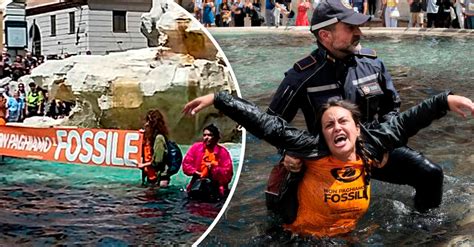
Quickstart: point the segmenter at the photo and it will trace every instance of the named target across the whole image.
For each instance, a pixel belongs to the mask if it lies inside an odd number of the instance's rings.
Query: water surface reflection
[[[190,244],[199,238],[218,214],[224,202],[208,203],[189,201],[184,190],[189,179],[180,171],[172,180],[172,185],[166,189],[147,188],[141,187],[141,172],[137,169],[130,169],[54,163],[30,160],[8,158],[0,166],[0,246],[16,246],[20,245],[33,246],[66,245],[109,246],[129,246],[138,244],[148,246],[179,244]],[[234,174],[237,169],[240,153],[240,145],[229,143],[228,147],[235,165]]]

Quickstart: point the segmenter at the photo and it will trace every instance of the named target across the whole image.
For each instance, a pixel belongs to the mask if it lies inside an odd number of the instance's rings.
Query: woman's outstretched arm
[[[208,95],[197,98],[185,105],[183,112],[188,115],[193,115],[201,110],[214,104],[214,107],[244,127],[251,133],[257,137],[266,141],[275,147],[283,149],[291,156],[303,158],[312,158],[328,154],[321,151],[318,148],[319,139],[308,132],[291,126],[282,118],[264,113],[255,105],[240,98],[234,97],[225,92],[219,92],[214,95]]]
[[[430,125],[433,121],[446,115],[448,110],[458,113],[461,116],[465,118],[468,117],[466,111],[469,112],[474,116],[474,105],[472,101],[466,97],[455,95],[451,95],[448,91],[437,95],[425,100],[421,103],[403,112],[398,116],[393,118],[388,121],[381,124],[379,128],[375,129],[369,129],[368,131],[372,137],[368,135],[369,143],[376,143],[379,147],[389,151],[395,148],[405,145],[410,137],[414,135],[420,130]]]

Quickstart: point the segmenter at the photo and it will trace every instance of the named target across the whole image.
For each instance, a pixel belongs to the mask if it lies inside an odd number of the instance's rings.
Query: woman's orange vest
[[[143,148],[143,162],[145,163],[152,162],[153,157],[152,152],[152,146],[147,139],[146,141],[145,139],[145,144]],[[150,181],[157,179],[157,177],[155,169],[150,165],[143,168],[145,173]]]
[[[151,144],[150,144],[148,140],[145,140],[145,144],[143,148],[143,161],[144,163],[151,162],[152,160],[152,148],[153,148]]]
[[[201,173],[201,178],[205,178],[209,177],[210,173],[210,170],[208,166],[206,165],[210,162],[211,166],[216,166],[218,163],[216,159],[215,154],[212,152],[207,148],[205,148],[205,153],[202,160],[200,169]]]
[[[306,169],[304,176],[298,187],[298,201],[299,205],[296,220],[292,223],[284,226],[286,229],[298,234],[318,236],[319,237],[335,235],[348,232],[354,229],[359,219],[365,214],[368,209],[370,200],[370,186],[365,188],[364,178],[365,176],[363,164],[361,160],[345,162],[340,161],[332,157],[327,157],[313,161],[309,160],[305,161]]]

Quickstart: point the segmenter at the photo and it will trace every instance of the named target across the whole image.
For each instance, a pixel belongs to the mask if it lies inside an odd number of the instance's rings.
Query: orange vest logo
[[[350,166],[345,166],[347,167],[339,168],[335,168],[331,170],[331,175],[337,180],[345,183],[349,183],[356,180],[357,179],[362,175],[362,171],[359,169],[354,169],[354,167]]]

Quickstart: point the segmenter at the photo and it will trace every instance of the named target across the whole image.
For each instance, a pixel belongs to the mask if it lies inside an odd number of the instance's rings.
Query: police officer
[[[326,102],[330,99],[345,99],[357,104],[363,116],[362,121],[367,126],[376,125],[389,119],[399,113],[400,99],[391,78],[382,61],[377,58],[375,51],[361,47],[360,40],[362,34],[359,26],[370,20],[370,16],[363,15],[355,12],[346,0],[322,0],[314,11],[311,22],[311,32],[316,36],[318,48],[308,56],[295,63],[292,69],[287,72],[285,77],[275,94],[267,112],[279,116],[291,122],[300,108],[303,112],[308,130],[314,134],[318,133],[315,116],[321,104]],[[422,211],[439,206],[442,198],[443,173],[441,167],[429,161],[419,153],[407,147],[403,147],[395,150],[388,155],[388,160],[383,168],[372,168],[372,177],[379,180],[399,184],[407,184],[416,188],[415,206],[418,210]],[[282,163],[286,169],[293,173],[301,172],[302,165],[301,160],[288,156],[284,156]],[[276,184],[271,175],[266,195],[275,195],[281,192],[271,188],[270,184]]]

